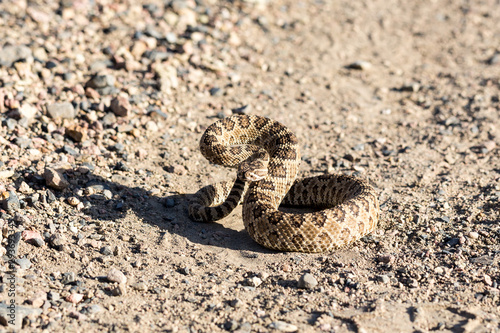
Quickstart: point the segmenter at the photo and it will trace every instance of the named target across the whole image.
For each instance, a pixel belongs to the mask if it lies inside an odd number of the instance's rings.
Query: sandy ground
[[[13,231],[35,230],[45,242],[39,248],[21,239],[18,257],[30,259],[30,266],[17,269],[16,302],[32,313],[23,319],[24,331],[248,332],[500,332],[499,282],[500,110],[500,9],[498,1],[279,1],[268,2],[212,1],[146,2],[80,1],[67,5],[58,2],[0,3],[1,45],[26,45],[33,50],[35,61],[1,65],[0,87],[7,97],[1,110],[0,158],[0,191],[17,193],[22,202],[19,209],[10,209],[4,204],[0,217],[4,224],[4,248]],[[270,251],[253,242],[243,228],[240,208],[217,224],[194,223],[187,217],[187,199],[202,186],[233,177],[234,172],[208,163],[197,150],[204,129],[219,118],[241,111],[269,117],[289,126],[299,138],[302,153],[301,176],[340,173],[353,174],[368,179],[380,195],[381,219],[377,230],[350,247],[323,254],[281,253]],[[56,199],[32,205],[34,192],[45,195],[50,187],[44,170],[57,164],[69,183],[63,190],[52,189]],[[47,105],[60,101],[92,103],[88,110],[78,107],[75,119],[61,121],[48,117]],[[117,78],[110,91],[89,92],[84,86],[95,72],[113,75]],[[111,98],[121,94],[131,102],[129,116],[109,120]],[[37,110],[36,116],[26,126],[12,113],[30,102]],[[68,133],[73,122],[89,129],[88,138],[80,142]],[[8,258],[4,255],[1,301],[8,302]],[[297,283],[304,273],[311,273],[318,285],[303,289]],[[127,281],[120,285],[108,276],[113,267],[124,273]],[[151,60],[151,50],[165,51],[169,57]],[[133,35],[152,26],[162,34]],[[28,78],[23,78],[21,63],[30,65]],[[33,81],[20,90],[17,78]],[[43,47],[48,58],[41,59],[36,47]],[[32,144],[24,147],[19,137],[28,137]],[[168,30],[181,39],[172,44]],[[54,241],[54,235],[61,235],[63,246]],[[14,118],[18,122],[9,128],[7,121]],[[52,59],[57,66],[46,71]],[[13,106],[9,96],[21,103]],[[84,205],[70,203],[73,197]]]

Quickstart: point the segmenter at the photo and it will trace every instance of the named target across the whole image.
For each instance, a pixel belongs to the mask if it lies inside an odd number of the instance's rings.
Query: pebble
[[[47,296],[48,300],[57,301],[60,299],[60,294],[57,292],[53,291],[49,291],[47,294]]]
[[[29,269],[31,266],[31,261],[29,259],[25,258],[19,258],[14,260],[14,262],[22,269]]]
[[[122,296],[126,295],[126,288],[125,284],[117,284],[111,291],[111,293],[115,296]]]
[[[30,48],[26,46],[22,45],[5,45],[0,51],[0,66],[11,67],[13,63],[22,60],[27,60],[32,59],[32,52]]]
[[[176,164],[169,166],[167,169],[168,172],[173,173],[179,175],[183,175],[187,174],[187,170],[183,165],[177,164]]]
[[[251,277],[253,278],[248,278],[243,281],[243,283],[245,286],[256,287],[260,286],[262,284],[262,280],[258,277]]]
[[[252,328],[251,324],[247,322],[243,322],[235,332],[236,333],[251,333],[252,329]]]
[[[148,290],[148,287],[146,283],[142,282],[138,282],[131,285],[131,287],[135,290],[144,292]]]
[[[117,96],[119,97],[115,97],[111,102],[111,106],[110,104],[111,109],[116,116],[125,117],[126,117],[130,116],[131,110],[131,106],[128,99],[122,96]]]
[[[500,53],[496,53],[488,60],[488,64],[490,65],[494,65],[500,63]]]
[[[372,65],[372,64],[366,61],[360,60],[358,60],[348,65],[348,68],[352,69],[361,70],[367,70],[371,69]]]
[[[274,321],[268,326],[271,328],[279,331],[286,332],[294,332],[298,331],[298,327],[292,324],[287,323],[282,321]]]
[[[167,208],[171,208],[175,206],[175,200],[171,198],[167,198],[164,202],[164,204]]]
[[[28,103],[24,103],[19,110],[19,114],[21,118],[25,118],[29,120],[33,120],[38,112],[37,108],[32,105]]]
[[[113,253],[112,249],[108,246],[105,246],[100,249],[100,253],[104,255],[109,256],[113,255]],[[109,274],[108,277],[109,279]]]
[[[8,212],[12,212],[17,210],[20,209],[20,202],[18,197],[15,192],[11,191],[8,192],[8,197],[4,200],[2,205],[3,209],[7,211]]]
[[[221,96],[223,94],[223,90],[217,87],[214,87],[210,89],[209,92],[211,96]]]
[[[389,284],[390,283],[390,279],[388,275],[380,275],[377,277],[379,281],[385,284]]]
[[[111,268],[109,272],[108,271],[107,279],[111,282],[115,282],[119,284],[124,284],[127,282],[127,278],[126,277],[121,271],[115,268]]]
[[[418,92],[420,89],[420,83],[416,82],[411,82],[406,84],[405,84],[399,89],[402,91],[414,92]]]
[[[26,242],[35,246],[40,247],[44,246],[45,242],[39,232],[28,230],[24,230],[22,233],[22,239]]]
[[[393,262],[395,258],[394,257],[393,255],[387,254],[382,254],[384,255],[379,255],[377,259],[378,259],[379,262],[386,263],[386,264],[389,263]]]
[[[472,231],[470,232],[468,233],[470,234],[468,234],[470,238],[474,239],[478,239],[479,237],[479,233]]]
[[[87,307],[86,308],[87,313],[92,314],[96,314],[102,312],[103,310],[101,306],[97,304],[94,304]]]
[[[76,124],[72,124],[67,127],[65,133],[72,139],[76,142],[82,142],[87,140],[88,136],[88,132],[87,128],[81,126]]]
[[[49,242],[50,246],[59,251],[63,251],[64,250],[64,246],[66,243],[66,241],[63,235],[59,233],[56,233],[51,236],[50,235]]]
[[[243,306],[244,304],[244,302],[237,298],[234,299],[230,301],[230,306],[234,308],[238,308]]]
[[[82,202],[77,198],[75,197],[69,197],[67,200],[68,204],[70,204],[72,206],[76,206]]]
[[[48,113],[52,119],[74,119],[76,116],[76,111],[72,104],[68,102],[65,102],[61,103],[54,103],[50,105],[47,106],[47,111]]]
[[[62,173],[57,170],[50,168],[45,168],[45,170],[43,176],[48,186],[57,190],[62,190],[68,187],[69,183],[66,179]]]
[[[252,109],[251,105],[248,104],[243,106],[230,110],[235,114],[247,114],[252,111],[250,110]]]
[[[491,286],[492,286],[493,283],[492,280],[490,276],[486,274],[484,274],[483,277],[483,281],[486,285]]]
[[[298,281],[298,288],[305,289],[311,289],[315,288],[318,284],[318,282],[315,277],[311,274],[310,273],[306,273],[302,275]]]
[[[6,179],[12,177],[14,175],[14,171],[10,170],[2,170],[4,171],[0,171],[0,179]]]
[[[233,320],[229,320],[224,323],[224,329],[228,330],[229,331],[235,331],[238,327],[239,326],[237,321]]]
[[[145,126],[145,129],[150,132],[157,132],[159,129],[157,123],[154,121],[148,121]]]
[[[67,301],[74,304],[80,303],[83,300],[84,296],[83,294],[75,293],[74,293],[66,297],[66,302]]]
[[[76,276],[74,272],[67,272],[62,275],[61,283],[65,285],[72,284],[75,282],[76,282]]]
[[[102,75],[96,74],[88,81],[87,82],[85,86],[88,87],[92,88],[97,90],[102,94],[99,90],[102,90],[108,87],[113,87],[115,83],[115,78],[114,76],[110,74]]]
[[[490,140],[485,142],[484,141],[483,145],[486,150],[486,152],[492,151],[496,146],[496,142],[492,140]]]

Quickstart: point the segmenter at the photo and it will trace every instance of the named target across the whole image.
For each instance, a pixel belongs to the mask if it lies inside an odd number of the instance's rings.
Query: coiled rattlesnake
[[[204,187],[197,192],[189,206],[189,216],[196,221],[215,221],[228,215],[239,203],[243,201],[243,220],[246,230],[257,243],[269,248],[282,251],[321,252],[346,245],[366,235],[375,229],[379,215],[379,206],[375,190],[361,179],[343,175],[326,175],[296,180],[300,159],[300,155],[297,138],[289,129],[280,123],[264,117],[249,115],[238,115],[219,120],[207,128],[200,141],[200,151],[211,162],[225,166],[238,168],[237,178],[234,183],[225,182]],[[286,205],[322,208],[322,210],[302,214],[281,212],[278,208],[281,204]]]

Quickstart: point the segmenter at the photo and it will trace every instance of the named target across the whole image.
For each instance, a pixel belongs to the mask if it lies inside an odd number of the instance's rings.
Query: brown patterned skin
[[[268,248],[283,251],[314,252],[323,252],[347,245],[373,231],[376,227],[379,215],[379,206],[375,190],[361,179],[343,175],[326,175],[296,180],[300,159],[300,155],[297,138],[290,130],[280,123],[264,117],[247,115],[238,115],[229,117],[216,122],[207,128],[200,141],[200,151],[211,162],[225,166],[238,168],[237,180],[233,183],[226,182],[204,187],[196,193],[189,207],[189,215],[193,220],[206,222],[218,220],[228,215],[239,203],[243,202],[243,220],[246,230],[256,242]],[[278,210],[280,204],[292,206],[303,206],[323,209],[310,213],[286,213]]]

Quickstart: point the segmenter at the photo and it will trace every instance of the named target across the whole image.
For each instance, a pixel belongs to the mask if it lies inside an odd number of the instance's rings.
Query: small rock
[[[52,291],[49,291],[47,294],[48,299],[54,301],[58,301],[60,298],[60,294],[56,292]]]
[[[47,185],[57,190],[62,190],[68,187],[69,183],[65,178],[63,174],[57,170],[50,168],[45,168],[44,174],[43,176],[46,181]]]
[[[127,281],[127,279],[125,275],[119,270],[115,268],[111,268],[107,276],[107,279],[111,282],[116,282],[119,284],[125,284]]]
[[[496,146],[496,142],[492,140],[490,140],[485,142],[484,141],[483,145],[486,149],[488,152],[493,150]]]
[[[76,304],[82,301],[84,296],[83,294],[74,293],[66,297],[66,301],[70,302],[71,303]]]
[[[76,283],[76,276],[74,272],[67,272],[62,275],[61,283],[66,284],[64,285],[73,284],[75,281]]]
[[[247,114],[252,110],[251,105],[247,104],[247,105],[242,106],[238,108],[232,109],[232,113],[235,114]]]
[[[105,246],[101,248],[100,253],[104,255],[109,256],[113,255],[113,253],[112,249],[108,246]],[[109,278],[109,275],[108,276]]]
[[[379,281],[385,284],[389,284],[390,283],[390,279],[389,276],[385,275],[380,275],[377,277]]]
[[[88,88],[85,88],[85,95],[90,99],[99,100],[101,96],[100,96],[99,92],[94,89],[90,87],[86,87]]]
[[[353,62],[347,67],[351,69],[362,70],[369,70],[372,66],[372,64],[366,61],[361,60]]]
[[[209,92],[211,96],[221,96],[223,94],[223,90],[217,87],[214,87],[210,89]]]
[[[148,155],[147,151],[144,149],[143,148],[139,148],[136,152],[137,153],[135,153],[138,158],[142,160],[146,158]]]
[[[31,263],[29,259],[25,258],[17,258],[19,259],[15,259],[14,262],[15,263],[22,269],[29,269],[31,267]]]
[[[486,285],[491,286],[492,286],[493,282],[492,284],[492,280],[490,276],[486,274],[484,274],[483,277],[483,281]]]
[[[312,289],[317,286],[318,282],[315,277],[312,274],[308,273],[304,273],[300,278],[298,282],[298,288],[305,289]]]
[[[240,325],[239,329],[234,333],[250,333],[252,332],[252,328],[251,324],[247,322],[244,322]]]
[[[295,332],[298,330],[297,326],[281,321],[273,321],[269,326],[270,328],[275,329],[279,331],[286,332]]]
[[[244,304],[244,302],[237,298],[234,299],[230,301],[230,306],[234,308],[242,307]]]
[[[68,204],[70,204],[72,206],[76,206],[82,202],[77,198],[75,197],[69,197],[67,200]]]
[[[439,275],[444,275],[446,271],[444,267],[440,266],[434,268],[434,273],[438,274]]]
[[[94,314],[102,312],[103,310],[101,306],[97,304],[95,304],[87,307],[86,310],[89,314]]]
[[[111,293],[115,296],[122,296],[126,295],[126,288],[125,284],[119,284],[111,290]]]
[[[30,48],[26,46],[22,45],[5,45],[0,51],[0,66],[11,67],[13,63],[21,60],[25,60],[32,59],[32,52]]]
[[[54,119],[62,118],[63,119],[72,119],[76,117],[76,111],[72,104],[68,102],[65,102],[61,103],[55,103],[48,106],[47,107],[47,111],[51,118]]]
[[[417,82],[412,82],[403,85],[400,90],[402,91],[415,92],[419,91],[420,89],[420,84]]]
[[[474,239],[478,239],[479,237],[479,233],[472,231],[470,232],[468,233],[470,234],[468,234],[470,238]]]
[[[115,78],[112,74],[102,75],[96,74],[88,81],[87,82],[85,86],[88,87],[95,89],[100,89],[108,87],[113,87],[115,83]]]
[[[122,96],[119,96],[114,98],[111,102],[111,109],[115,115],[122,117],[127,117],[130,115],[131,111],[131,106],[128,99]]]
[[[144,292],[148,290],[148,287],[146,283],[142,282],[138,282],[131,285],[131,287],[135,290],[139,291]]]
[[[17,146],[23,149],[24,149],[28,148],[31,144],[32,143],[31,139],[30,139],[26,137],[17,137],[14,141]]]
[[[167,198],[164,202],[165,207],[170,208],[174,207],[175,205],[175,200],[171,198]]]
[[[257,287],[261,285],[262,284],[262,280],[258,277],[254,277],[246,279],[243,282],[244,285],[253,287]]]
[[[12,212],[17,210],[20,209],[20,202],[15,192],[11,191],[5,193],[8,193],[8,197],[3,201],[3,206],[2,204],[3,209],[7,211],[8,212]]]
[[[105,198],[109,200],[112,199],[113,195],[111,191],[106,189],[104,191],[103,189],[103,194]]]
[[[230,320],[225,323],[224,324],[224,329],[228,330],[229,331],[234,331],[238,328],[238,324],[237,321],[233,320]]]
[[[86,141],[88,136],[88,132],[87,128],[81,126],[76,124],[72,124],[67,127],[65,133],[76,142],[81,142]]]
[[[29,230],[24,230],[22,233],[22,239],[26,242],[30,244],[34,245],[38,247],[41,247],[45,245],[45,243],[42,237],[38,232]]]
[[[494,65],[500,63],[500,53],[496,53],[488,60],[488,64],[490,65]]]
[[[20,185],[18,189],[18,191],[24,194],[27,194],[32,192],[32,189],[30,187],[27,183],[23,181]]]
[[[187,174],[187,170],[183,165],[177,164],[171,165],[173,166],[168,167],[167,171],[171,173],[174,173],[178,175],[183,175]]]
[[[2,170],[4,171],[0,171],[0,179],[4,179],[12,177],[14,175],[14,171],[10,170]]]
[[[49,242],[50,246],[59,251],[62,251],[66,242],[66,241],[63,235],[59,233],[56,233],[51,236],[50,235]]]
[[[35,107],[30,104],[26,103],[22,105],[22,106],[19,110],[19,114],[21,118],[25,118],[29,120],[35,119],[34,118],[38,111],[36,107]]]
[[[150,132],[157,132],[159,130],[158,126],[156,122],[151,120],[152,121],[148,121],[145,125],[146,130]]]
[[[386,263],[390,263],[394,261],[394,256],[393,256],[389,254],[385,254],[383,255],[379,255],[379,257],[377,258],[379,262]]]

